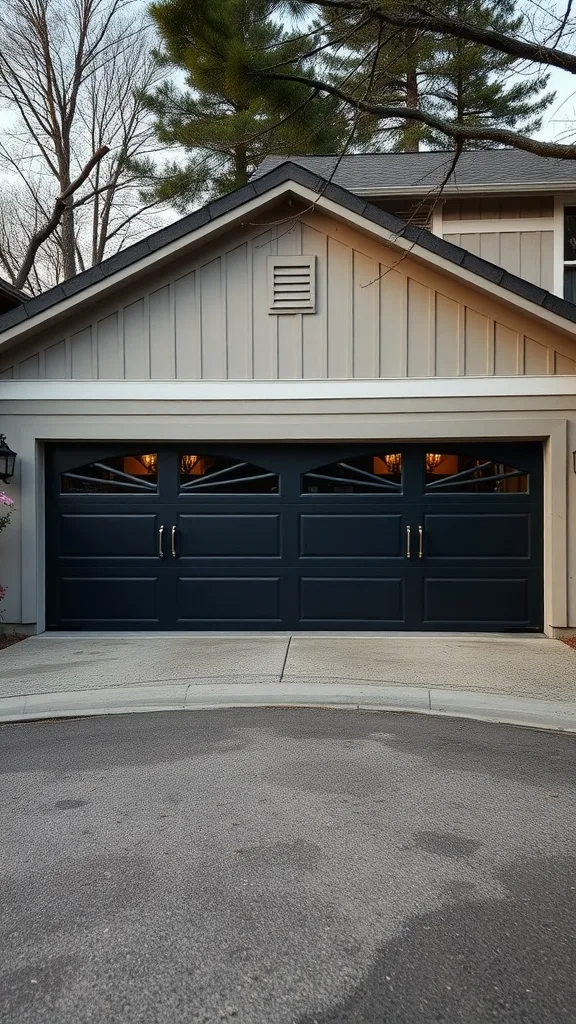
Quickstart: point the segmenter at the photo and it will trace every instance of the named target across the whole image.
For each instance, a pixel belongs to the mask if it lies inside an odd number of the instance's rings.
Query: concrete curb
[[[173,710],[199,710],[221,708],[260,707],[326,707],[354,710],[410,712],[422,714],[467,718],[483,721],[576,733],[576,703],[551,702],[496,693],[371,684],[367,686],[344,682],[292,683],[185,683],[125,686],[103,689],[90,689],[0,698],[0,722],[6,723],[57,718]]]

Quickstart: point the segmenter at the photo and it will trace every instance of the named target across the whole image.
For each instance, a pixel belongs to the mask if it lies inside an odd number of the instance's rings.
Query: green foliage
[[[529,68],[519,69],[515,59],[485,46],[451,36],[436,39],[435,51],[424,72],[427,79],[426,100],[429,110],[468,127],[507,128],[526,134],[535,133],[541,126],[541,115],[554,98],[554,93],[545,93],[549,75],[528,73]],[[445,13],[477,27],[490,29],[511,37],[522,36],[524,19],[513,0],[444,0]],[[432,145],[446,145],[446,138],[429,133],[428,140]],[[493,144],[481,141],[468,144],[468,148],[490,148]]]
[[[541,124],[541,115],[554,96],[544,92],[549,77],[525,68],[519,69],[517,60],[490,48],[448,34],[440,35],[414,29],[396,29],[366,17],[366,10],[320,6],[323,20],[317,22],[317,29],[331,45],[325,60],[329,76],[355,97],[390,106],[418,108],[439,118],[469,127],[506,128],[526,133],[537,131]],[[477,27],[490,29],[513,37],[523,34],[523,17],[517,10],[515,0],[444,0],[441,13]],[[364,116],[362,122],[369,135],[383,147],[402,151],[417,150],[422,143],[435,148],[452,147],[453,141],[418,122],[399,119],[388,123]],[[399,0],[381,0],[382,7],[394,9]],[[468,147],[489,147],[495,143],[469,142]]]
[[[161,39],[161,48],[156,54],[157,62],[171,72],[182,72],[182,86],[169,79],[144,98],[149,109],[155,114],[158,140],[167,147],[179,147],[185,159],[165,164],[160,177],[151,162],[141,164],[138,169],[154,194],[170,201],[183,212],[199,200],[221,195],[244,184],[267,153],[327,153],[339,151],[348,131],[350,114],[338,100],[310,95],[309,87],[287,82],[276,82],[269,90],[254,76],[272,66],[293,67],[296,61],[309,71],[309,63],[300,59],[303,47],[313,49],[314,37],[303,40],[294,32],[285,31],[279,19],[281,8],[274,0],[159,0],[149,8]]]

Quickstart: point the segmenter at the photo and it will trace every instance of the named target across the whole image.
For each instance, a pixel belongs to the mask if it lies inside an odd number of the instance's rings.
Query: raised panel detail
[[[300,619],[302,623],[331,620],[336,623],[343,621],[386,622],[402,623],[404,619],[404,582],[401,578],[347,577],[303,577],[300,582]]]
[[[255,514],[235,515],[192,515],[182,514],[178,518],[180,557],[194,557],[261,558],[280,557],[281,551],[280,529],[281,519],[280,514],[262,515]]]
[[[326,514],[308,515],[300,516],[300,556],[304,558],[328,557],[335,561],[348,558],[359,557],[373,559],[404,556],[401,547],[402,515],[330,515]]]
[[[458,578],[428,578],[424,580],[424,623],[429,624],[453,623],[458,628],[465,628],[468,623],[495,623],[509,626],[522,625],[530,620],[528,601],[529,586],[527,578],[487,578],[481,579],[462,576]]]
[[[276,577],[218,577],[180,577],[177,582],[177,614],[178,622],[213,621],[227,622],[242,621],[278,621],[280,617],[280,579]]]
[[[530,514],[463,514],[426,514],[425,519],[425,555],[428,560],[436,558],[525,560],[530,558]]]
[[[63,514],[60,521],[60,553],[62,557],[70,559],[79,558],[122,558],[157,557],[158,539],[157,517],[153,515],[134,515],[130,514],[118,515],[71,515]]]
[[[89,621],[113,622],[119,624],[132,621],[145,622],[152,624],[158,622],[158,577],[63,577],[60,582],[60,606],[62,623]]]

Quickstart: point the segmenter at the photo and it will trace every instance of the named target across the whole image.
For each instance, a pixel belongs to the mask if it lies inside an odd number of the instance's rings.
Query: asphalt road
[[[349,711],[275,710],[151,714],[7,726],[0,728],[0,1019],[11,1024],[137,1024],[456,1024],[549,1024],[576,1019],[576,738],[462,721]]]

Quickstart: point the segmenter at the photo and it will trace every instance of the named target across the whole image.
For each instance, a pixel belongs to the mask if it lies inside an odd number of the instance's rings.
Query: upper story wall
[[[436,201],[434,196],[407,196],[400,198],[376,198],[375,204],[418,226],[425,226],[447,240],[454,243],[526,280],[550,291],[555,289],[554,248],[554,232],[563,228],[562,220],[555,226],[554,215],[554,197],[550,195],[503,195],[456,198],[450,197]]]
[[[470,197],[460,199],[448,198],[441,205],[436,222],[439,232],[446,240],[458,245],[549,291],[554,291],[555,283],[554,260],[554,231],[563,229],[554,225],[554,197],[545,195]]]
[[[403,256],[359,231],[309,209],[294,220],[294,207],[266,217],[271,226],[248,225],[164,270],[139,277],[121,291],[110,292],[94,306],[0,356],[0,376],[4,378],[90,379],[198,379],[355,378],[576,373],[576,344],[568,337],[407,255]],[[317,256],[317,312],[312,314],[269,314],[265,263],[269,254],[303,254]]]

